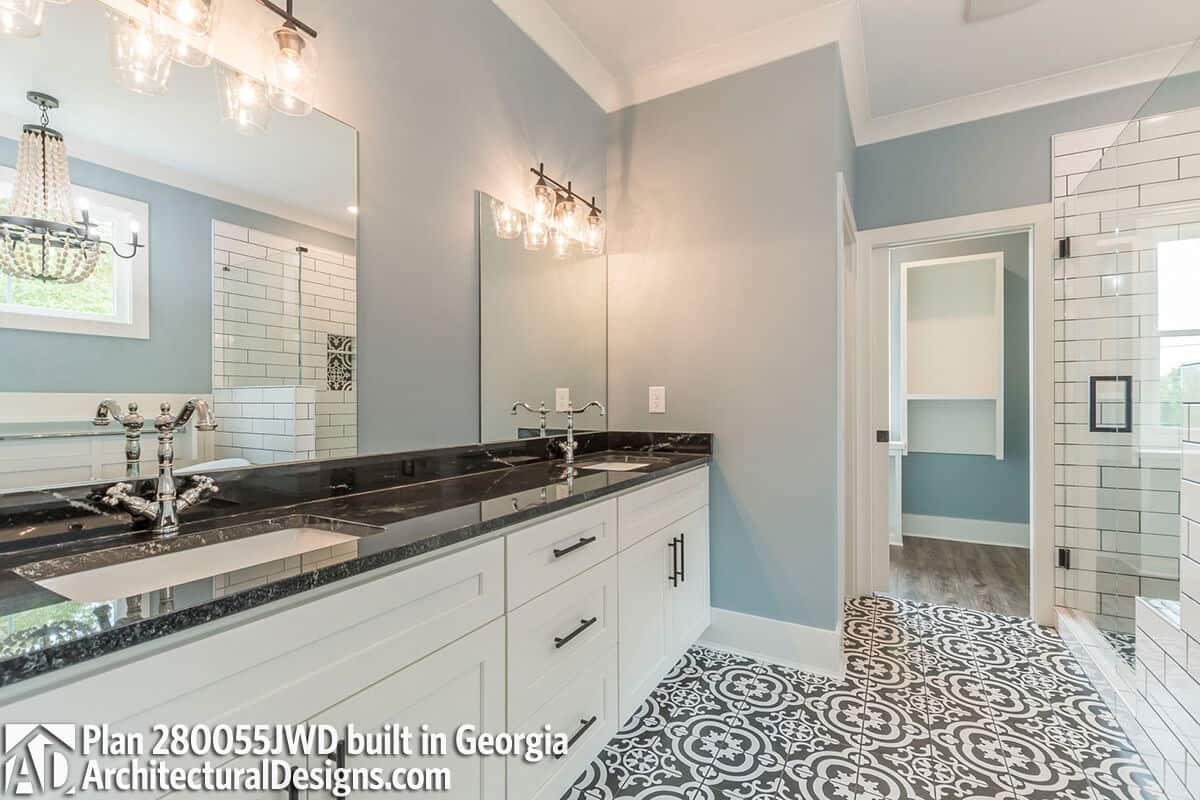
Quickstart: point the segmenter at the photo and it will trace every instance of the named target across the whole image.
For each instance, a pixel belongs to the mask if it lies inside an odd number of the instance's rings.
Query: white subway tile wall
[[[213,224],[213,389],[274,386],[305,386],[315,391],[315,444],[312,457],[339,457],[357,454],[357,402],[355,389],[356,295],[356,257],[214,219]]]
[[[244,458],[254,464],[268,464],[316,458],[316,390],[311,387],[289,386],[214,388],[214,410],[219,426],[214,435],[214,449],[216,458]]]
[[[1200,235],[1200,183],[1192,176],[1200,174],[1200,111],[1191,110],[1134,123],[1065,133],[1054,137],[1052,181],[1056,235],[1069,237],[1070,257],[1055,259],[1055,406],[1056,546],[1070,551],[1070,568],[1056,568],[1056,603],[1090,613],[1102,629],[1128,634],[1135,630],[1136,596],[1176,600],[1179,595],[1179,553],[1187,552],[1188,538],[1180,536],[1180,445],[1187,418],[1180,413],[1176,368],[1189,349],[1200,354],[1200,339],[1183,335],[1161,336],[1158,325],[1158,245]],[[1089,381],[1092,376],[1132,376],[1133,384],[1132,433],[1090,431]]]
[[[1200,532],[1200,461],[1188,455],[1183,461],[1181,480],[1182,518],[1179,567],[1178,602],[1141,599],[1136,604],[1136,716],[1151,736],[1161,757],[1149,762],[1172,799],[1200,800],[1200,562],[1190,540]],[[1184,452],[1195,452],[1200,439],[1200,430],[1187,423],[1200,412],[1200,393],[1195,388],[1200,377],[1200,363],[1181,366],[1180,382],[1184,413],[1182,431]]]

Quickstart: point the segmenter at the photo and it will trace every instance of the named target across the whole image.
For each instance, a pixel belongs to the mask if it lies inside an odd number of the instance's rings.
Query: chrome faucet
[[[145,420],[138,412],[138,403],[130,402],[128,413],[123,413],[120,405],[111,399],[105,399],[99,404],[92,424],[96,426],[106,426],[114,419],[125,428],[126,477],[137,477],[140,473],[141,445],[141,435]]]
[[[566,441],[559,444],[564,453],[565,465],[568,469],[573,466],[575,453],[578,445],[574,436],[574,415],[583,413],[593,406],[598,408],[602,417],[606,416],[606,410],[604,405],[598,401],[592,401],[578,409],[574,409],[569,402],[566,411],[558,412],[567,416],[566,433]]]
[[[514,403],[511,410],[512,415],[516,416],[520,407],[531,413],[539,414],[539,430],[541,438],[547,436],[547,416],[550,412],[543,400],[537,409],[532,408],[528,403],[520,402]]]
[[[162,536],[175,535],[179,529],[179,515],[219,490],[214,481],[206,476],[194,476],[191,487],[179,495],[173,471],[173,445],[175,432],[184,427],[193,415],[197,413],[196,431],[214,431],[217,427],[208,402],[201,398],[189,399],[177,416],[171,416],[169,403],[161,403],[161,413],[153,422],[158,434],[158,475],[156,487],[156,499],[152,501],[130,494],[132,487],[129,483],[119,483],[109,488],[101,501],[108,506],[123,508],[137,518],[153,520],[152,532]]]

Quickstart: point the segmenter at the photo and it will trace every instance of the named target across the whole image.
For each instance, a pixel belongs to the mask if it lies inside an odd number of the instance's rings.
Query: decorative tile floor
[[[681,800],[995,800],[1146,800],[1165,797],[1102,700],[1054,631],[1037,627],[1030,620],[880,597],[848,601],[844,633],[847,673],[840,681],[701,647],[692,647],[564,796],[564,800],[674,799]]]

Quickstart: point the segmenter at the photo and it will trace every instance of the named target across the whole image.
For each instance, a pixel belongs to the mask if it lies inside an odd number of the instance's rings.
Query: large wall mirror
[[[47,5],[41,34],[31,38],[5,37],[0,56],[0,213],[12,216],[30,205],[24,188],[44,166],[54,172],[60,147],[32,148],[22,130],[43,125],[42,110],[26,98],[30,91],[52,96],[48,126],[60,134],[69,158],[69,184],[61,187],[76,224],[86,211],[94,235],[116,244],[66,279],[40,262],[42,248],[10,236],[0,266],[0,491],[154,474],[157,442],[153,421],[163,402],[178,410],[191,397],[203,398],[215,408],[217,431],[180,430],[175,444],[176,466],[214,469],[356,454],[357,433],[356,365],[356,131],[319,112],[293,117],[268,108],[262,85],[217,63],[199,69],[160,57],[157,42],[139,36],[138,26],[97,0],[78,0],[68,5]],[[146,418],[140,435],[117,421],[95,425],[98,405],[107,399]],[[128,456],[127,437],[140,438],[140,455]],[[29,163],[17,164],[22,140]]]
[[[607,404],[607,257],[584,255],[577,244],[560,254],[552,244],[529,250],[523,236],[504,238],[497,234],[490,195],[478,193],[481,350],[481,441],[488,442],[564,433],[565,416],[559,413],[568,399],[577,409],[594,400]],[[606,419],[593,408],[575,420],[576,431],[606,430]],[[540,415],[520,407],[514,416],[513,407],[518,403],[548,408],[543,429]]]

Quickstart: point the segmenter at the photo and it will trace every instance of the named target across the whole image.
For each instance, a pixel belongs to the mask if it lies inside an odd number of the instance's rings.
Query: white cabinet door
[[[674,529],[666,529],[643,540],[618,554],[618,615],[620,679],[620,714],[622,720],[628,719],[670,666],[673,660],[669,618],[670,602],[668,595],[672,588],[670,544]]]
[[[676,560],[678,579],[667,594],[670,607],[668,616],[671,653],[677,658],[700,637],[709,625],[711,616],[709,566],[709,532],[708,507],[703,507],[668,528],[672,540],[676,542],[676,551],[672,554]]]
[[[341,731],[350,723],[360,732],[378,732],[386,725],[409,726],[414,732],[414,748],[419,727],[428,724],[430,732],[445,733],[448,738],[447,756],[343,756],[345,767],[379,768],[388,773],[399,766],[408,770],[449,769],[450,790],[430,792],[441,798],[480,800],[502,800],[505,796],[505,760],[499,756],[484,757],[459,755],[454,748],[454,733],[461,725],[472,724],[478,732],[498,733],[505,731],[505,622],[501,618],[323,712],[311,722],[336,726]],[[310,769],[321,763],[320,757],[309,758]],[[309,798],[332,796],[309,792]]]

